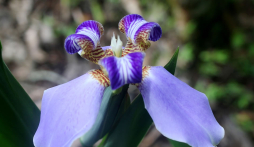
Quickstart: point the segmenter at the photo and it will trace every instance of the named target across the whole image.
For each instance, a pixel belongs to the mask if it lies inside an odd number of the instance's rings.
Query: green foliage
[[[187,36],[189,36],[196,30],[197,26],[195,22],[191,21],[190,20],[187,24],[186,33]]]
[[[220,85],[216,83],[214,83],[208,84],[202,81],[198,81],[195,87],[195,89],[196,89],[206,94],[209,100],[214,102],[215,101],[223,101],[226,103],[231,103],[232,100],[234,100],[234,106],[235,106],[240,109],[244,109],[253,104],[254,102],[253,98],[252,100],[253,92],[246,89],[240,84],[233,81],[229,82],[225,85]]]
[[[109,133],[108,133],[106,141],[105,141],[103,146],[107,147],[116,146],[127,147],[131,147],[138,146],[138,145],[145,135],[153,122],[150,116],[146,110],[144,106],[144,104],[143,99],[141,95],[138,95],[137,97],[129,107],[119,121]],[[169,62],[165,67],[165,69],[166,69],[173,74],[174,74],[176,66],[179,49],[177,49],[177,50]]]
[[[106,0],[111,3],[116,4],[120,3],[120,1],[118,0]]]
[[[221,86],[215,83],[210,84],[208,85],[204,85],[206,84],[200,81],[198,81],[195,87],[195,89],[200,90],[198,91],[204,92],[210,101],[214,101],[220,98],[225,95],[225,89]]]
[[[200,65],[199,70],[203,75],[212,76],[217,76],[219,74],[220,68],[219,64],[222,65],[226,64],[228,62],[229,58],[229,53],[225,50],[213,50],[211,51],[202,51],[199,56],[200,60],[203,61]]]
[[[214,64],[216,63],[210,62],[206,63],[201,64],[199,69],[200,73],[201,73],[205,75],[214,76],[218,74],[219,70],[219,68]]]
[[[94,20],[95,20],[103,24],[104,24],[105,19],[104,18],[103,12],[100,4],[96,1],[91,1],[91,8],[92,14],[94,18]]]
[[[213,62],[223,64],[227,63],[227,62],[229,58],[229,53],[227,51],[223,50],[214,50],[212,51],[203,51],[199,54],[201,55],[199,56],[202,61],[207,62]]]
[[[78,6],[81,1],[82,0],[61,0],[61,3],[66,6],[69,6],[74,7]]]
[[[68,36],[74,33],[72,32],[75,32],[76,28],[76,24],[72,24],[74,25],[67,25],[69,26],[63,25],[61,25],[57,27],[54,31],[54,32],[56,36],[57,37],[63,35],[64,36]]]
[[[179,54],[179,58],[185,62],[189,62],[193,60],[194,55],[193,51],[194,49],[193,50],[193,45],[189,43],[187,44],[185,44],[181,50],[181,54]]]
[[[242,109],[247,107],[248,105],[252,104],[254,100],[252,99],[253,93],[254,92],[249,91],[243,87],[243,86],[238,83],[234,82],[229,82],[226,87],[226,95],[228,95],[232,97],[233,98],[237,98],[236,104],[238,107],[238,108]]]
[[[39,123],[40,111],[17,81],[13,76],[5,64],[2,58],[2,47],[0,41],[0,100],[0,146],[5,147],[28,147],[33,146],[33,137],[37,128]]]
[[[251,117],[252,117],[251,114],[252,113],[240,113],[235,116],[236,120],[240,125],[243,129],[244,130],[248,132],[254,131],[254,123]]]
[[[239,49],[245,42],[245,36],[243,32],[237,31],[232,35],[231,42],[232,46],[236,49]]]

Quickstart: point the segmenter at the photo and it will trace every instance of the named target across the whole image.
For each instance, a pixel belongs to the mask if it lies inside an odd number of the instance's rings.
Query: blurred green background
[[[216,118],[225,129],[226,133],[224,138],[218,147],[253,147],[254,137],[254,36],[254,0],[208,0],[204,1],[200,0],[160,0],[156,1],[152,0],[75,0],[0,0],[0,38],[3,48],[3,57],[6,63],[14,75],[18,80],[35,103],[40,109],[42,95],[44,90],[53,86],[63,83],[83,74],[90,69],[98,67],[76,55],[69,55],[65,52],[63,44],[66,36],[74,33],[77,26],[84,21],[91,19],[101,22],[104,26],[105,32],[101,40],[102,46],[109,45],[113,33],[120,35],[121,39],[126,44],[126,37],[118,31],[118,23],[121,18],[127,14],[136,13],[141,15],[148,21],[153,21],[160,24],[163,32],[162,37],[159,41],[153,42],[146,54],[144,65],[157,65],[164,66],[169,60],[179,45],[180,49],[176,73],[178,78],[207,95]],[[140,145],[142,147],[167,147],[173,146],[152,126],[149,132]],[[138,94],[138,90],[132,85],[129,90],[132,100]],[[77,140],[73,145],[73,147],[81,146]]]

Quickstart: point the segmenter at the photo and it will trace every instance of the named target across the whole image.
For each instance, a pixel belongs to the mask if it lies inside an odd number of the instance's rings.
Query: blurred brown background
[[[101,22],[104,26],[105,32],[101,40],[102,46],[109,45],[113,32],[121,36],[121,40],[126,44],[126,37],[118,31],[118,23],[121,18],[128,14],[135,13],[140,14],[148,21],[153,21],[160,24],[163,32],[162,37],[159,41],[153,42],[151,48],[146,52],[145,65],[157,65],[164,66],[169,60],[179,45],[180,51],[177,65],[176,76],[193,87],[205,93],[208,97],[216,118],[225,129],[226,133],[225,137],[218,147],[253,147],[254,135],[254,43],[254,0],[194,0],[190,1],[186,0],[160,0],[156,1],[152,0],[75,0],[0,0],[0,38],[3,48],[3,58],[11,71],[39,108],[41,105],[41,99],[44,90],[53,86],[64,83],[85,73],[91,69],[98,68],[97,66],[76,55],[68,55],[64,49],[64,39],[69,35],[75,32],[76,27],[84,21],[91,19]],[[164,137],[152,126],[149,132],[140,145],[140,147],[171,147],[169,141]],[[138,92],[135,87],[131,86],[130,91],[131,98],[134,99]],[[77,140],[73,145],[73,147],[81,146]]]

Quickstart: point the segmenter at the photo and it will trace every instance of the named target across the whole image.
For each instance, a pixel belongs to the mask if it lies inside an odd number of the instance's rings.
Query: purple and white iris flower
[[[128,41],[125,47],[123,47],[120,38],[116,39],[113,35],[110,46],[101,47],[99,42],[104,30],[101,24],[92,20],[86,21],[79,25],[75,33],[67,37],[65,41],[65,48],[67,52],[71,54],[78,53],[84,58],[96,64],[100,65],[101,69],[90,71],[82,76],[64,84],[48,89],[44,93],[42,100],[41,118],[40,123],[33,140],[36,147],[70,147],[73,141],[89,131],[95,122],[101,103],[105,88],[109,86],[115,90],[126,84],[135,83],[143,96],[145,107],[153,120],[156,127],[163,135],[171,139],[187,143],[194,147],[212,147],[217,145],[224,136],[224,129],[219,125],[214,116],[210,107],[206,95],[192,88],[171,74],[161,66],[152,67],[148,66],[142,67],[143,60],[145,56],[145,51],[150,45],[149,41],[157,41],[161,36],[162,32],[160,27],[157,23],[145,21],[142,16],[135,14],[124,16],[119,23],[119,30],[126,35]]]

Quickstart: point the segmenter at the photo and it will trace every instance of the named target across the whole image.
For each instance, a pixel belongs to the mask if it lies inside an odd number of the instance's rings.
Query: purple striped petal
[[[218,144],[224,136],[224,129],[219,125],[214,116],[211,109],[206,95],[192,88],[172,75],[166,70],[162,67],[146,67],[143,71],[144,77],[143,81],[138,87],[143,97],[146,108],[152,118],[157,129],[165,136],[174,140],[187,143],[194,147],[213,147]]]
[[[156,41],[161,37],[162,33],[162,31],[159,25],[160,24],[158,24],[154,22],[148,22],[141,16],[137,14],[130,14],[132,15],[128,15],[121,19],[119,23],[119,30],[122,32],[126,34],[127,38],[130,38],[135,44],[139,42],[140,41],[145,41],[147,40]]]
[[[94,38],[99,37],[99,38],[103,35],[104,31],[104,29],[101,23],[98,22],[93,20],[89,20],[84,22],[78,26],[75,33],[77,34],[90,35],[91,32],[92,34],[94,37]]]
[[[109,78],[112,89],[114,90],[119,88],[125,84],[134,83],[140,83],[142,79],[142,67],[143,61],[145,54],[141,52],[134,52],[136,53],[131,53],[126,55],[126,56],[119,58],[114,56],[103,58],[100,62],[101,65],[105,68],[108,73]]]
[[[95,44],[93,42],[90,37],[80,34],[73,34],[69,36],[65,39],[65,43],[64,46],[66,50],[69,54],[73,54],[78,52],[81,51],[81,50],[87,48],[85,49],[90,49],[90,50],[94,48],[95,48]]]
[[[79,25],[77,29],[76,30],[75,34],[73,34],[67,37],[64,44],[65,48],[68,53],[73,54],[78,52],[81,50],[91,50],[96,48],[100,41],[100,38],[103,34],[103,26],[98,22],[91,20],[87,21],[86,21]]]
[[[96,119],[99,110],[105,87],[109,85],[97,80],[99,76],[101,78],[107,78],[103,74],[101,70],[95,70],[88,73],[69,82],[49,89],[44,92],[42,101],[42,105],[40,123],[33,140],[36,147],[67,147],[71,146],[72,142],[76,139],[81,136],[89,130],[93,125]]]

